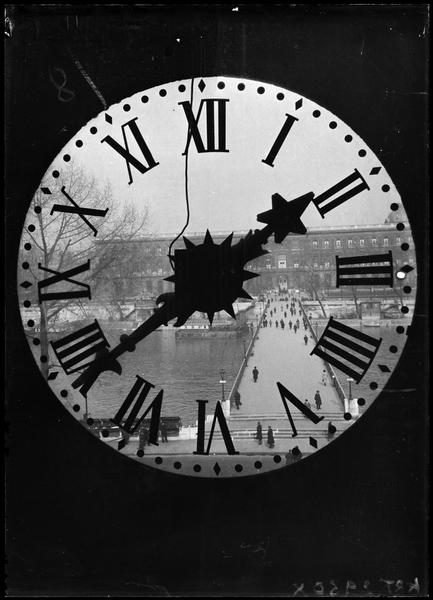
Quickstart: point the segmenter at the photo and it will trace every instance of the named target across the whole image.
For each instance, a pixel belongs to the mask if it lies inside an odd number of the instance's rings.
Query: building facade
[[[336,290],[336,256],[347,257],[392,252],[394,271],[405,264],[415,266],[415,253],[409,224],[398,211],[391,213],[384,224],[360,226],[334,227],[320,227],[309,229],[306,235],[288,235],[282,244],[275,244],[272,239],[264,247],[270,252],[245,267],[261,276],[250,280],[244,286],[250,294],[257,295],[266,290],[300,289],[311,295],[320,294],[324,297],[341,294],[344,298],[344,290]],[[149,236],[127,242],[119,242],[120,257],[115,266],[102,274],[103,280],[98,287],[100,294],[126,300],[155,297],[161,293],[174,290],[173,284],[163,280],[173,273],[167,253],[173,236]],[[194,244],[202,244],[205,233],[192,233],[187,236]],[[219,244],[226,238],[229,232],[211,232],[215,243]],[[234,233],[233,243],[246,234],[246,231]],[[370,289],[370,293],[387,293],[385,289]],[[183,243],[177,242],[175,247],[183,247]]]

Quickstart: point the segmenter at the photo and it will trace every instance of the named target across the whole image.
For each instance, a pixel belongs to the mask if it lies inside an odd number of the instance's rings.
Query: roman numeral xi
[[[341,323],[331,317],[322,335],[314,349],[310,354],[314,354],[336,367],[351,377],[358,383],[364,376],[372,362],[377,352],[382,340],[375,338],[355,329]]]

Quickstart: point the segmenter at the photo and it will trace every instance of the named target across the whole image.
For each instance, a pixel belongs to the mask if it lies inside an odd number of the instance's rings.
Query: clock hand
[[[243,281],[259,275],[244,270],[244,266],[253,259],[268,252],[260,248],[273,233],[276,243],[281,243],[290,232],[304,234],[307,230],[299,218],[315,195],[311,192],[289,202],[276,193],[272,197],[272,209],[257,215],[258,221],[267,224],[262,230],[251,231],[231,247],[232,233],[221,245],[215,245],[208,231],[204,243],[198,247],[186,239],[186,249],[176,250],[174,256],[175,274],[166,279],[175,283],[175,292],[160,295],[157,299],[157,304],[163,304],[154,314],[129,335],[122,335],[119,344],[110,350],[104,349],[72,384],[73,388],[79,388],[84,396],[102,372],[109,370],[121,373],[121,367],[117,360],[122,354],[135,350],[135,345],[162,325],[167,325],[169,320],[177,317],[176,327],[183,325],[195,311],[206,312],[211,323],[215,312],[226,310],[231,316],[236,317],[231,303],[239,296],[251,297],[242,289]]]

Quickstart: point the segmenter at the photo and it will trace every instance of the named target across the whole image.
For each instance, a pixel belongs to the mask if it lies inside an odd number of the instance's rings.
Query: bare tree
[[[326,311],[321,299],[319,291],[320,289],[320,274],[313,269],[315,268],[311,265],[306,265],[306,272],[307,270],[306,278],[307,288],[313,300],[316,300],[318,303],[322,312],[324,318],[326,319],[327,317]]]
[[[94,177],[90,177],[77,165],[71,164],[66,179],[60,183],[43,181],[31,202],[29,214],[36,214],[32,221],[33,227],[27,227],[22,240],[31,244],[31,250],[24,255],[28,265],[26,280],[33,285],[28,286],[33,304],[37,305],[40,315],[40,353],[42,360],[49,356],[48,331],[66,308],[78,315],[86,316],[86,303],[75,299],[52,299],[38,303],[38,283],[53,276],[53,273],[60,273],[89,262],[89,268],[80,273],[79,278],[80,283],[89,285],[92,299],[100,292],[106,278],[106,274],[114,269],[124,261],[128,250],[128,242],[144,229],[147,218],[147,209],[139,210],[133,206],[114,199],[110,184],[100,186]],[[79,207],[93,210],[93,216],[85,216],[81,213],[52,210],[54,203],[60,206]],[[61,281],[52,286],[58,291],[64,291],[71,288],[71,283]],[[48,362],[42,362],[44,376],[48,377],[49,367]]]

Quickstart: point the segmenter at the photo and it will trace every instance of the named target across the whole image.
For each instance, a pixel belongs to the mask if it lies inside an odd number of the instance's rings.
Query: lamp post
[[[353,378],[347,378],[347,380],[349,384],[349,398],[348,396],[349,403],[352,399],[352,392],[351,385],[354,380]]]
[[[225,400],[225,389],[224,387],[226,382],[225,377],[225,373],[224,369],[221,369],[220,372],[220,380],[219,382],[221,385],[222,398],[222,402],[226,401]]]

